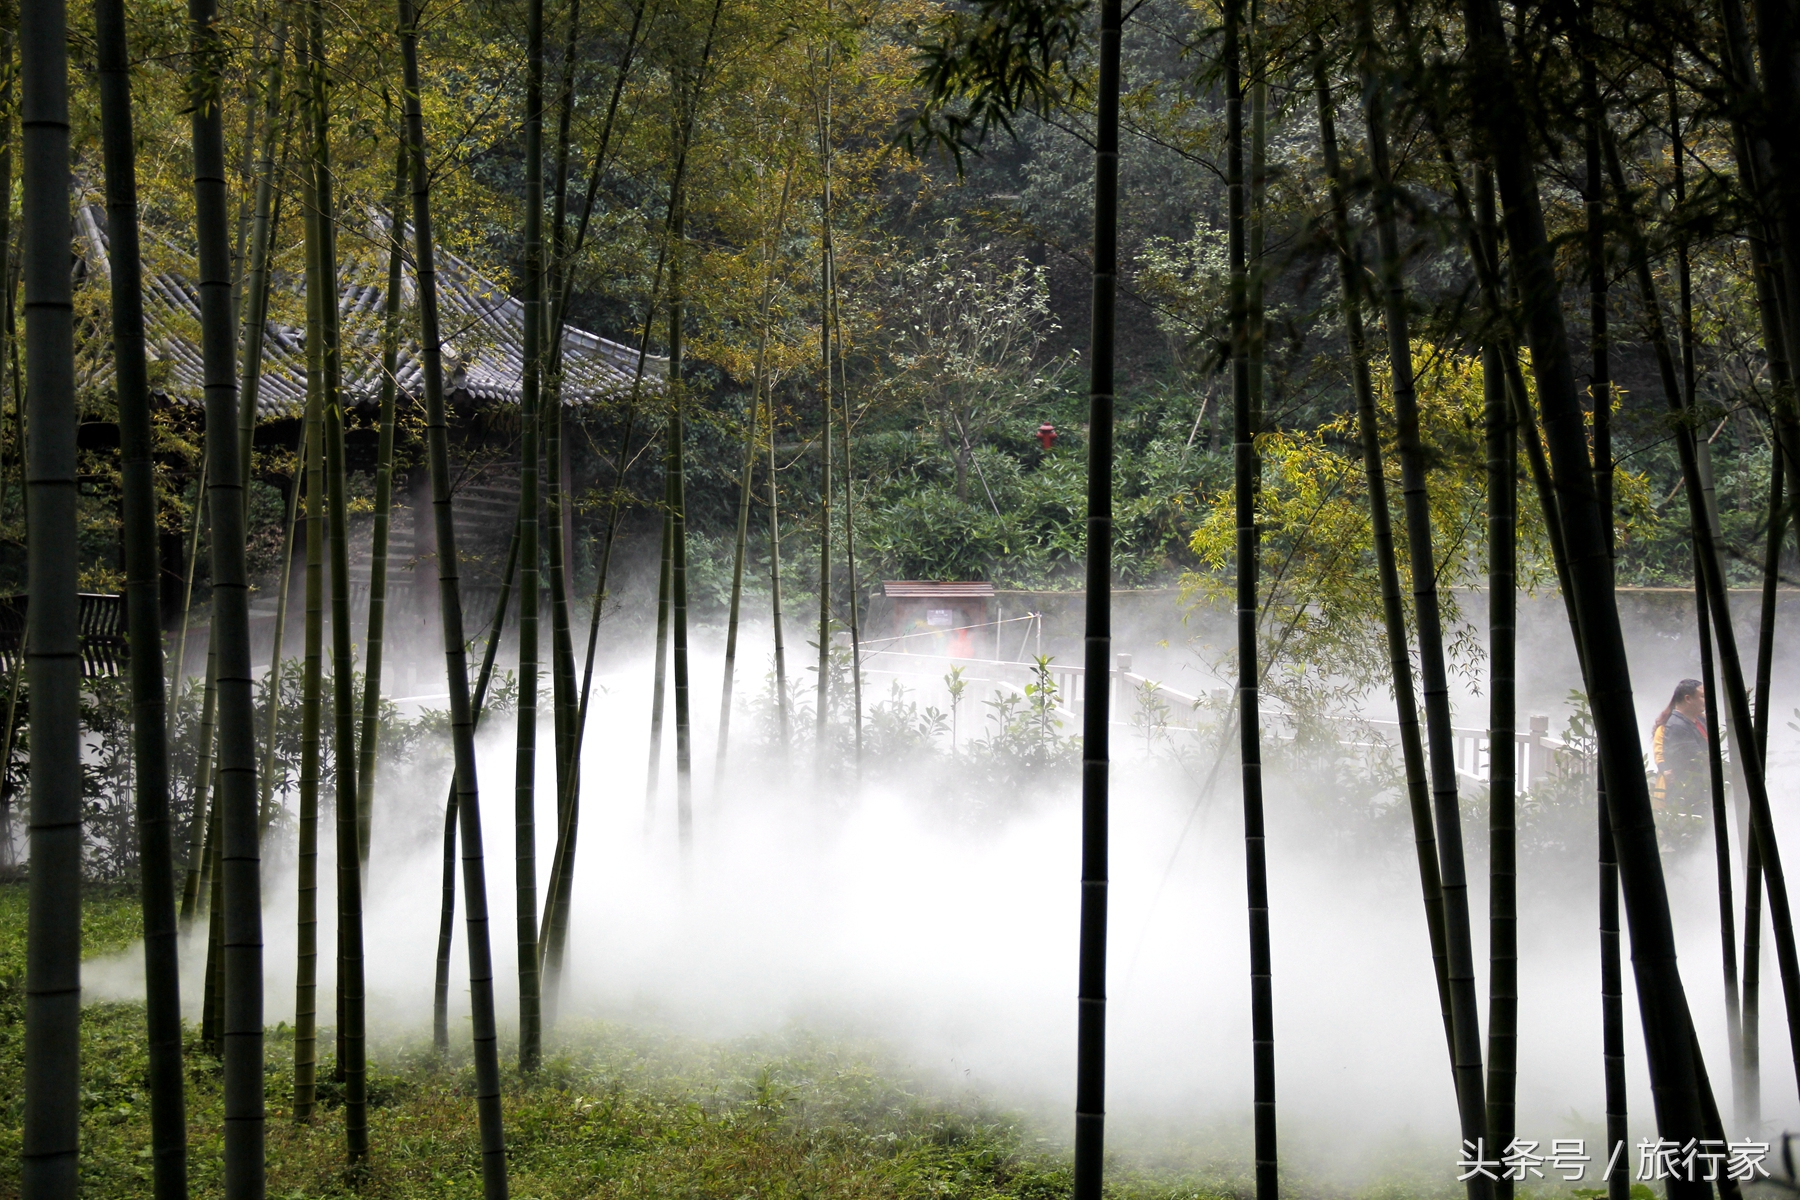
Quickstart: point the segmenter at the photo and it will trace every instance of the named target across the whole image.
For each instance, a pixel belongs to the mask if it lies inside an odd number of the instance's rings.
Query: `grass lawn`
[[[1066,1150],[1042,1148],[1039,1129],[1003,1113],[943,1100],[914,1085],[876,1049],[797,1034],[715,1043],[600,1022],[561,1029],[538,1080],[528,1087],[510,1072],[503,1101],[514,1198],[930,1197],[957,1200],[1065,1197],[1071,1185]],[[425,1046],[377,1046],[370,1063],[372,1161],[364,1180],[345,1178],[337,1092],[321,1083],[321,1112],[306,1126],[290,1120],[292,1034],[282,1027],[267,1037],[268,1170],[270,1200],[354,1195],[373,1198],[477,1197],[481,1194],[472,1069],[465,1063],[440,1064]],[[149,1116],[141,1004],[96,1003],[83,1010],[83,1195],[116,1200],[150,1195]],[[23,979],[27,904],[24,885],[4,884],[0,897],[0,1196],[16,1196],[22,1107]],[[187,1094],[192,1195],[217,1197],[222,1189],[221,1070],[190,1033]],[[90,891],[83,906],[86,955],[116,953],[136,941],[139,924],[135,894]],[[1118,1170],[1108,1190],[1129,1200],[1218,1196],[1187,1174]]]

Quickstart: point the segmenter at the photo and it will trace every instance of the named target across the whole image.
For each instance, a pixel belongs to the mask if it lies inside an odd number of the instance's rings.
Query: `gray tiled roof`
[[[446,393],[453,401],[481,406],[519,403],[522,374],[523,304],[460,259],[441,250],[436,254]],[[147,270],[144,285],[147,349],[152,361],[170,364],[157,386],[174,400],[196,404],[202,401],[203,379],[197,292],[181,273]],[[342,393],[347,404],[374,404],[379,398],[381,371],[380,336],[386,277],[386,255],[340,254],[340,318],[342,334]],[[637,352],[632,348],[567,325],[563,334],[564,404],[584,405],[629,391],[636,371]],[[263,418],[296,415],[304,405],[306,368],[304,331],[272,318],[267,323],[258,409]],[[409,261],[403,269],[403,326],[396,376],[402,395],[422,396],[423,382],[416,331],[416,281]],[[78,209],[77,234],[90,268],[103,275],[106,269],[105,214],[95,206]],[[294,303],[272,300],[271,311],[298,307],[304,280],[280,272],[273,286],[293,292]],[[651,355],[645,362],[645,388],[654,390],[666,371],[667,358]],[[110,354],[95,374],[110,377]],[[159,257],[168,260],[170,247],[158,246]],[[191,256],[176,251],[175,262],[191,261]]]

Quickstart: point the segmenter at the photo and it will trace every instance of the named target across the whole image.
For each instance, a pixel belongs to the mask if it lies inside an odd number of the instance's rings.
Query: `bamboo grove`
[[[383,1152],[370,1127],[366,898],[383,825],[399,669],[391,581],[428,571],[446,713],[432,1048],[471,1065],[483,1195],[508,1194],[505,1090],[539,1083],[569,991],[583,806],[630,804],[588,746],[598,660],[629,638],[654,646],[644,823],[672,823],[684,872],[749,740],[746,698],[762,682],[770,752],[822,792],[853,797],[881,742],[862,657],[874,578],[950,578],[976,567],[1082,592],[1085,678],[1112,674],[1114,588],[1181,577],[1228,598],[1234,633],[1223,738],[1242,802],[1254,1192],[1272,1200],[1283,1186],[1275,1013],[1282,932],[1267,812],[1284,802],[1273,734],[1305,655],[1346,654],[1392,692],[1400,782],[1458,1132],[1477,1157],[1518,1137],[1522,779],[1509,753],[1491,756],[1482,854],[1457,756],[1452,680],[1468,667],[1459,586],[1482,587],[1486,638],[1479,656],[1489,746],[1519,733],[1519,591],[1538,583],[1559,595],[1579,664],[1598,762],[1582,801],[1600,950],[1594,1071],[1611,1148],[1625,1145],[1628,949],[1658,1136],[1680,1145],[1761,1126],[1763,1049],[1800,1061],[1800,966],[1768,776],[1777,587],[1800,548],[1800,425],[1790,353],[1800,326],[1800,12],[1790,0],[1208,2],[1083,0],[788,4],[785,0],[411,0],[359,9],[310,0],[28,1],[6,16],[0,220],[8,261],[0,376],[0,533],[23,548],[27,627],[8,711],[28,696],[29,934],[22,1193],[33,1200],[77,1194],[83,793],[79,592],[125,596],[135,879],[141,898],[156,1196],[189,1194],[187,1056],[216,1055],[224,1079],[223,1192],[265,1195],[269,1121],[337,1122],[353,1179]],[[1681,968],[1616,589],[1626,577],[1692,587],[1712,740],[1710,806],[1721,978],[1706,951]],[[1094,686],[1064,782],[1081,790],[1073,1195],[1098,1200],[1105,1182],[1109,857],[1115,714]],[[474,262],[518,298],[517,406],[503,450],[519,479],[502,566],[467,545],[461,380],[475,360],[454,306]],[[267,1082],[264,922],[275,863],[292,864],[296,903],[292,1077]],[[489,712],[511,712],[513,897],[490,895],[476,739]],[[171,272],[188,281],[202,387],[177,401],[145,301]],[[568,347],[583,324],[615,339],[620,383],[584,409]],[[297,328],[300,395],[275,441],[271,340]],[[1729,1061],[1705,1061],[1689,993],[1723,984]],[[1299,543],[1331,502],[1342,508],[1353,567]],[[199,1038],[184,1047],[181,947],[205,956]],[[1025,416],[1056,408],[1073,451],[1019,451]],[[1285,491],[1294,462],[1340,488],[1299,519]],[[722,671],[716,742],[696,739],[696,679]],[[252,593],[276,593],[273,649],[252,659]],[[470,1022],[453,1037],[454,938],[461,916]],[[1781,1025],[1762,1021],[1763,937],[1773,938]],[[396,552],[406,481],[417,480],[414,564]],[[1755,645],[1740,645],[1732,597],[1758,587]],[[774,644],[765,679],[739,638],[766,619]],[[516,946],[517,986],[495,984],[495,929]],[[72,275],[68,250],[91,224],[106,253]],[[1156,461],[1138,430],[1167,417],[1176,437]],[[192,778],[173,765],[176,727],[196,731]],[[319,1013],[321,935],[331,952],[334,1012]],[[118,438],[98,453],[77,429],[99,412]],[[643,596],[621,584],[633,552],[654,563]],[[1511,1197],[1512,1181],[1471,1174],[1470,1198]],[[1472,900],[1471,862],[1487,865],[1485,939]],[[282,644],[298,561],[301,644]],[[279,699],[291,682],[299,715],[286,750]],[[352,566],[360,518],[369,518],[366,583]],[[716,617],[725,652],[713,663],[697,630]],[[570,487],[576,455],[592,457],[596,486]],[[1671,1198],[1711,1193],[1712,1183],[1671,1177]]]

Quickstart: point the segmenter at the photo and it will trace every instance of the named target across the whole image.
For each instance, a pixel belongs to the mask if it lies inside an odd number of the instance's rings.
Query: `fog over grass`
[[[805,751],[785,762],[751,743],[753,718],[736,719],[740,747],[715,791],[713,761],[719,654],[703,639],[695,656],[695,840],[685,862],[675,839],[672,723],[658,805],[647,823],[644,792],[650,685],[648,660],[617,663],[596,692],[583,759],[583,808],[564,1012],[725,1038],[797,1026],[879,1037],[926,1081],[1037,1115],[1053,1140],[1072,1128],[1079,802],[1075,770],[979,800],[979,808],[901,767],[819,780]],[[1267,780],[1278,1100],[1283,1156],[1291,1169],[1357,1176],[1407,1163],[1431,1176],[1454,1166],[1457,1122],[1409,831],[1403,819],[1363,827],[1280,771]],[[1114,1144],[1197,1162],[1241,1163],[1250,1152],[1250,1031],[1242,830],[1234,763],[1205,788],[1207,761],[1145,760],[1140,743],[1119,731],[1112,808],[1108,1107]],[[1521,859],[1518,1129],[1522,1138],[1603,1137],[1595,871],[1590,856]],[[366,923],[370,1029],[377,1042],[428,1037],[439,904],[445,771],[386,777],[378,792]],[[1731,1113],[1711,839],[1665,860],[1685,979],[1721,1108]],[[516,1020],[511,722],[490,725],[479,739],[490,926],[503,1037]],[[295,892],[290,850],[280,850],[266,882],[267,1022],[292,1020]],[[1762,1133],[1800,1126],[1771,938],[1764,936]],[[1572,656],[1555,654],[1558,608],[1534,604],[1522,644],[1521,695],[1558,696],[1572,686]],[[1634,669],[1646,728],[1693,649],[1633,628]],[[1479,984],[1486,996],[1486,822],[1465,819]],[[1633,1139],[1655,1135],[1628,960],[1626,1002]],[[1777,827],[1792,843],[1798,735],[1777,719],[1772,754]],[[141,995],[141,958],[137,951],[87,966],[88,997]],[[540,735],[539,903],[555,840],[549,727]],[[331,839],[322,832],[320,1014],[331,1018]],[[467,959],[460,894],[452,985],[453,1040],[467,1040]],[[741,658],[739,696],[760,691],[767,647],[754,635]],[[198,1018],[201,949],[187,954],[183,1003]],[[1469,694],[1458,701],[1458,725],[1485,725],[1485,700]],[[1777,660],[1777,715],[1793,708],[1785,651]],[[802,652],[789,670],[807,680]]]

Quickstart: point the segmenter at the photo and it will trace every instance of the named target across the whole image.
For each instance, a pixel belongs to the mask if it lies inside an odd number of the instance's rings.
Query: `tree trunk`
[[[304,595],[298,838],[298,886],[294,1120],[307,1121],[313,1112],[316,1080],[317,881],[317,829],[322,746],[324,560],[325,555],[324,344],[319,254],[318,212],[314,176],[303,171],[302,192],[305,215],[307,260],[307,389],[302,461],[305,491],[306,557]]]
[[[206,671],[204,676],[201,718],[196,735],[197,742],[193,808],[188,832],[189,854],[179,920],[184,928],[192,921],[203,904],[204,884],[210,876],[210,860],[203,852],[210,846],[209,806],[212,789],[214,754],[213,734],[216,721],[216,679],[217,657],[209,646]]]
[[[434,1050],[441,1056],[448,1053],[448,995],[455,901],[455,859],[457,820],[457,792],[453,781],[447,798],[443,843],[443,862],[440,923],[436,962],[433,1011]],[[502,633],[518,563],[520,530],[515,521],[499,594],[473,696],[473,720],[478,728]]]
[[[1610,433],[1613,392],[1610,380],[1608,274],[1606,260],[1604,193],[1601,171],[1600,130],[1606,115],[1599,109],[1594,62],[1589,54],[1581,63],[1583,93],[1589,104],[1585,126],[1586,175],[1584,181],[1585,236],[1589,290],[1591,370],[1589,388],[1593,427],[1593,485],[1604,527],[1609,561],[1616,549],[1613,510],[1614,469]],[[1607,803],[1606,779],[1603,768],[1596,771],[1599,900],[1598,913],[1601,960],[1602,1036],[1607,1158],[1623,1154],[1628,1137],[1628,1116],[1619,903],[1619,870]],[[1604,1177],[1609,1200],[1629,1200],[1630,1174],[1622,1165]],[[1591,7],[1583,10],[1584,19],[1591,19]]]
[[[204,967],[201,1040],[207,1051],[216,1057],[222,1054],[221,1023],[222,1019],[224,912],[221,860],[222,815],[216,798],[209,819],[206,849],[207,874],[203,878],[203,887],[207,892],[208,940]]]
[[[244,283],[248,293],[248,305],[240,308],[241,357],[240,450],[247,473],[252,462],[254,422],[258,409],[271,275],[272,248],[279,216],[279,194],[276,184],[276,144],[283,117],[283,78],[287,24],[278,24],[264,82],[263,130],[251,220],[250,257]],[[259,826],[265,833],[272,818],[273,770],[280,709],[281,654],[290,577],[295,519],[292,503],[284,531],[284,548],[267,686],[269,700],[259,778]],[[299,496],[297,472],[292,500]]]
[[[167,736],[172,739],[181,704],[194,583],[202,530],[205,495],[206,454],[203,443],[200,476],[196,479],[195,496],[188,542],[185,578],[181,607],[182,615],[176,651],[171,666],[167,707]]]
[[[309,4],[312,44],[311,69],[312,161],[318,235],[320,310],[323,317],[325,368],[323,395],[327,511],[331,595],[337,918],[338,1073],[344,1086],[346,1152],[352,1173],[360,1170],[368,1155],[363,924],[361,873],[362,820],[358,793],[354,647],[349,595],[348,508],[344,439],[345,415],[342,404],[334,178],[329,139],[330,109],[322,0]]]
[[[77,543],[76,402],[73,369],[69,132],[65,3],[61,0],[22,4],[18,22],[23,69],[24,259],[30,423],[26,446],[28,593],[26,659],[30,705],[30,856],[21,1196],[28,1200],[71,1200],[76,1195],[80,1110],[79,1034],[80,1014],[82,798],[79,733],[80,678],[77,614],[77,556],[67,551]]]
[[[822,173],[821,210],[820,342],[821,346],[821,476],[819,510],[819,602],[815,710],[815,763],[822,774],[827,763],[826,734],[829,727],[831,611],[831,592],[832,402],[832,339],[829,315],[834,276],[832,170],[832,144],[827,109],[819,109],[818,133]],[[966,500],[966,468],[960,455],[958,459],[958,497]],[[825,55],[826,87],[829,96],[830,48]]]
[[[407,160],[403,143],[396,148],[395,185],[391,207],[389,259],[383,311],[382,375],[380,388],[373,530],[371,538],[370,576],[358,770],[358,860],[366,877],[370,848],[375,773],[380,729],[380,687],[382,676],[396,412],[396,383],[402,302]]]
[[[860,777],[863,748],[863,716],[859,606],[859,587],[855,556],[852,433],[852,412],[849,400],[847,370],[843,348],[844,342],[836,273],[834,268],[831,284],[831,317],[839,348],[837,359],[843,435],[845,565],[848,589],[848,609],[851,658],[850,680],[852,696],[854,743],[854,760]]]
[[[1230,333],[1234,419],[1234,481],[1238,719],[1249,929],[1255,1182],[1257,1200],[1275,1200],[1278,1190],[1271,960],[1262,782],[1257,593],[1260,540],[1255,517],[1260,463],[1254,441],[1260,421],[1260,288],[1252,288],[1250,273],[1261,268],[1247,254],[1261,251],[1260,220],[1253,233],[1245,186],[1241,9],[1239,0],[1230,0],[1226,8],[1221,66],[1226,78],[1230,280]],[[1262,124],[1260,71],[1254,38],[1257,6],[1252,0],[1252,140],[1259,142]],[[1090,672],[1089,703],[1103,678]],[[1252,173],[1260,166],[1260,145],[1252,146]],[[1253,178],[1250,199],[1261,199]]]
[[[1359,0],[1356,7],[1368,142],[1375,189],[1373,200],[1402,478],[1403,505],[1410,561],[1444,913],[1455,1077],[1462,1136],[1472,1146],[1487,1136],[1487,1114],[1461,822],[1454,758],[1454,743],[1436,578],[1424,450],[1420,434],[1396,215],[1396,186],[1387,143],[1387,106],[1370,0]],[[1493,1194],[1492,1182],[1477,1171],[1466,1183],[1471,1200]]]
[[[1551,459],[1554,465],[1579,644],[1608,786],[1608,809],[1632,936],[1632,953],[1661,1136],[1683,1143],[1703,1133],[1690,1021],[1674,948],[1672,924],[1642,763],[1642,755],[1600,506],[1593,492],[1586,429],[1534,172],[1528,124],[1514,78],[1498,0],[1464,0],[1469,80],[1478,80],[1483,100],[1476,110],[1492,147],[1511,253]],[[1671,1200],[1707,1193],[1707,1184],[1670,1180]]]
[[[1099,76],[1096,96],[1093,285],[1090,343],[1090,390],[1086,538],[1084,670],[1088,684],[1083,714],[1081,892],[1079,923],[1077,1063],[1073,1192],[1075,1200],[1100,1200],[1104,1171],[1104,1136],[1110,726],[1113,444],[1115,299],[1118,267],[1117,229],[1121,0],[1101,0],[1099,15]]]
[[[666,667],[668,653],[673,536],[673,475],[667,472],[665,463],[665,483],[663,496],[653,691],[646,788],[645,829],[647,835],[653,827],[659,794],[662,753],[662,733],[666,702]]]
[[[768,502],[772,636],[772,653],[776,693],[777,743],[784,760],[791,745],[791,726],[781,591],[779,492],[779,478],[776,457],[776,410],[771,396],[769,407],[769,443]]]
[[[539,941],[548,987],[559,986],[566,945],[572,895],[574,854],[579,825],[579,767],[593,674],[594,657],[623,494],[624,477],[640,398],[652,321],[661,284],[664,258],[659,254],[649,311],[641,338],[636,368],[620,450],[619,465],[605,532],[590,615],[585,661],[577,710],[572,723],[568,775],[560,784],[570,800],[561,814],[551,870],[551,896],[547,899]]]
[[[14,449],[18,457],[18,487],[22,511],[27,484],[26,453],[22,419],[23,391],[9,385],[12,379],[8,368],[17,349],[13,326],[14,273],[12,252],[14,229],[12,221],[14,153],[13,131],[17,104],[16,85],[16,19],[0,30],[0,285],[5,289],[5,302],[0,308],[0,422],[5,420],[5,399],[9,389],[13,395],[15,416],[19,421]],[[0,461],[0,523],[4,523],[9,490],[4,461]],[[4,836],[0,836],[0,854],[8,866],[12,865],[9,822]],[[14,665],[12,693],[15,697],[23,663]],[[4,747],[10,752],[12,723],[10,711]],[[0,800],[0,817],[9,817],[10,809]],[[0,765],[10,761],[10,757],[0,756]]]
[[[1737,753],[1733,756],[1748,791],[1752,832],[1760,845],[1761,868],[1766,882],[1789,1026],[1790,1052],[1800,1070],[1800,952],[1797,952],[1779,848],[1774,834],[1761,751],[1731,619],[1719,550],[1720,537],[1715,507],[1707,493],[1710,473],[1701,457],[1689,410],[1676,373],[1675,360],[1663,331],[1659,302],[1645,246],[1636,221],[1615,147],[1608,138],[1604,143],[1607,170],[1616,193],[1634,271],[1646,311],[1647,332],[1655,350],[1666,403],[1676,422],[1675,432],[1694,535],[1699,579],[1707,594],[1729,713],[1729,727]]]
[[[516,928],[520,1015],[519,1063],[523,1074],[536,1073],[541,1057],[541,1013],[537,938],[538,924],[535,842],[535,800],[540,594],[540,401],[542,326],[542,107],[543,75],[542,0],[526,0],[528,67],[526,83],[524,257],[521,270],[524,342],[521,405],[522,441],[520,516],[520,616],[514,824]]]
[[[245,475],[237,443],[226,433],[237,426],[238,408],[222,108],[216,73],[225,53],[214,0],[189,0],[194,186],[199,257],[198,284],[209,449],[209,503],[212,537],[213,624],[218,652],[220,865],[223,909],[224,1184],[227,1198],[260,1197],[264,1187],[264,1086],[260,840],[255,773],[254,697],[250,663],[245,535]]]
[[[558,102],[558,120],[552,205],[551,239],[547,261],[547,282],[542,301],[545,314],[541,351],[544,406],[549,413],[545,460],[548,473],[547,518],[552,532],[547,549],[552,605],[552,662],[557,828],[564,824],[577,780],[572,770],[571,754],[575,691],[569,589],[573,540],[573,514],[570,503],[571,480],[565,474],[568,444],[564,439],[562,389],[563,288],[569,156],[571,151],[575,61],[580,30],[580,0],[570,0]],[[544,937],[538,937],[541,993],[546,1025],[553,1023],[553,998],[543,979]],[[543,907],[546,922],[560,885],[553,866]]]
[[[558,832],[539,941],[547,1019],[553,1019],[561,982],[572,893],[575,844],[579,822],[579,785],[580,755],[598,626],[619,507],[616,493],[609,516],[590,620],[586,664],[577,702],[568,716],[566,762],[558,761]],[[573,104],[573,75],[580,15],[579,2],[571,3],[559,132],[550,299],[553,306],[548,324],[551,401],[560,438],[562,340],[573,280],[573,262],[584,244],[625,81],[636,52],[645,4],[638,0],[595,153],[590,178],[573,244],[565,248],[567,162]],[[644,368],[644,351],[641,345],[623,443],[621,466],[626,462]],[[556,643],[559,671],[566,653],[570,684],[573,680],[572,642],[566,645],[569,622],[566,605],[561,640]],[[556,594],[565,595],[572,586],[575,568],[565,547],[561,568],[566,575]],[[573,511],[560,516],[563,547],[572,546]],[[653,296],[660,290],[664,254],[659,253]],[[556,494],[566,498],[571,481],[559,480]]]
[[[399,22],[405,78],[406,131],[410,145],[416,273],[421,323],[421,364],[427,412],[428,455],[432,484],[442,626],[455,757],[459,832],[462,837],[466,920],[468,938],[477,1107],[481,1137],[484,1200],[505,1200],[508,1188],[501,1106],[492,970],[475,754],[452,506],[440,333],[427,160],[421,111],[417,19],[412,0],[399,0]]]
[[[115,374],[120,430],[132,704],[132,747],[145,965],[146,1024],[154,1194],[158,1200],[184,1200],[187,1194],[186,1129],[177,929],[169,792],[169,758],[165,724],[153,433],[145,349],[135,147],[132,120],[126,22],[123,0],[95,0],[94,17],[98,58],[107,206],[108,257]]]
[[[1487,1102],[1490,1146],[1503,1150],[1511,1145],[1515,1134],[1518,986],[1516,893],[1517,887],[1515,697],[1517,449],[1512,412],[1505,392],[1503,349],[1497,338],[1490,338],[1482,348],[1487,453],[1488,495],[1489,717],[1490,932],[1489,1029]],[[1514,1180],[1504,1178],[1495,1186],[1499,1200],[1511,1200]]]
[[[271,646],[270,669],[267,679],[268,709],[261,770],[259,776],[259,812],[265,837],[274,818],[273,788],[275,748],[280,724],[284,634],[287,620],[292,565],[300,520],[299,506],[302,490],[302,471],[305,460],[304,431],[296,452],[296,467],[290,483],[290,496],[285,520],[281,571]]]
[[[790,195],[795,157],[790,153],[776,215],[767,239],[765,276],[759,306],[759,334],[742,467],[724,662],[713,792],[716,800],[724,790],[731,717],[740,616],[758,426],[765,379],[772,299],[780,236],[784,228]]]
[[[1362,311],[1362,268],[1357,260],[1335,130],[1334,110],[1321,47],[1317,47],[1314,80],[1318,92],[1322,151],[1330,194],[1339,262],[1344,317],[1358,411],[1358,429],[1362,447],[1393,692],[1429,940],[1446,1043],[1454,1063],[1443,917],[1443,902],[1424,753],[1388,495]]]
[[[682,285],[685,232],[685,194],[675,194],[671,238],[669,318],[669,376],[673,402],[667,432],[667,467],[672,504],[670,514],[670,602],[676,753],[678,842],[685,861],[692,848],[692,779],[686,562],[685,398],[681,377],[685,318]],[[688,103],[697,106],[700,83],[696,80]]]

